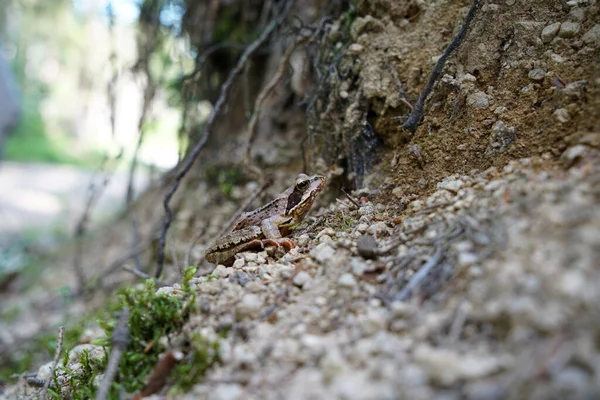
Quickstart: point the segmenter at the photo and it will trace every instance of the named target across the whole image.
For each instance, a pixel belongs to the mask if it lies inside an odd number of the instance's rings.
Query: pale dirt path
[[[0,166],[0,235],[15,235],[31,229],[54,230],[70,233],[82,214],[89,196],[91,181],[100,186],[107,175],[74,167],[46,164],[29,164],[10,162],[3,162]],[[127,171],[120,171],[109,176],[109,181],[92,213],[92,224],[123,209],[127,187]],[[136,184],[137,192],[146,187],[149,180],[147,175],[141,171],[137,175]]]

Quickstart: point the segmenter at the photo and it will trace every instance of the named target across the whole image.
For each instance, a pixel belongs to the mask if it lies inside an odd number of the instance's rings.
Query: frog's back
[[[276,199],[271,202],[255,210],[249,212],[243,213],[237,221],[232,230],[232,231],[236,231],[247,227],[254,226],[261,226],[262,221],[273,216],[282,214],[285,210],[285,201],[281,201],[280,199]]]

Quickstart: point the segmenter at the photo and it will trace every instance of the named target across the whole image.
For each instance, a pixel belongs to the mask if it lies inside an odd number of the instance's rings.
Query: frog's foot
[[[277,239],[263,239],[262,242],[263,247],[266,245],[273,246],[277,248],[278,250],[282,248],[283,246],[283,249],[288,251],[293,248],[296,247],[296,243],[291,239],[285,238],[279,238]]]

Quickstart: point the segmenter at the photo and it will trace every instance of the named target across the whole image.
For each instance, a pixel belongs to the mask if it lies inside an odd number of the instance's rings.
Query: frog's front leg
[[[263,245],[270,245],[274,246],[278,248],[283,247],[289,250],[296,247],[296,243],[291,239],[283,238],[275,220],[274,222],[272,219],[266,219],[261,222],[261,226],[262,232],[265,237],[263,241]]]

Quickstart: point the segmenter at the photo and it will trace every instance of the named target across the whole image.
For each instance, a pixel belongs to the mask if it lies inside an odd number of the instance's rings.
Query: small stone
[[[543,80],[546,74],[546,73],[544,70],[540,69],[533,69],[529,71],[528,76],[531,80],[540,81],[538,80]]]
[[[367,233],[379,236],[383,234],[387,234],[388,232],[388,228],[385,222],[378,222],[373,224],[367,229]]]
[[[89,344],[82,344],[74,347],[69,353],[69,362],[75,362],[79,360],[81,354],[85,351],[87,351],[90,362],[99,362],[104,360],[106,354],[103,347],[95,345]]]
[[[338,283],[341,287],[348,288],[352,288],[356,286],[357,282],[353,275],[349,273],[345,273],[338,279]]]
[[[293,284],[298,287],[303,288],[304,288],[306,284],[312,280],[312,278],[308,272],[306,271],[300,271],[294,276],[293,280]]]
[[[449,176],[442,181],[438,183],[436,185],[438,189],[441,189],[456,193],[463,187],[464,183],[461,179],[457,179],[457,178],[453,176]]]
[[[356,226],[356,231],[362,234],[364,234],[367,230],[369,226],[369,225],[365,223],[361,223]]]
[[[554,111],[553,115],[554,119],[560,123],[564,123],[569,121],[570,117],[569,116],[568,110],[564,108],[560,108]]]
[[[333,241],[333,239],[328,235],[322,235],[319,239],[319,243],[332,243]]]
[[[224,265],[217,265],[211,274],[220,278],[225,278],[229,276],[234,272],[233,268],[229,267],[225,267]]]
[[[581,144],[577,144],[577,145],[569,147],[560,157],[563,162],[569,167],[574,164],[585,156],[588,151],[587,147]]]
[[[325,235],[329,236],[330,238],[334,236],[336,236],[336,232],[332,228],[326,227],[328,228],[325,228],[318,233],[316,237],[318,239]]]
[[[357,241],[357,250],[360,255],[365,258],[369,259],[373,259],[377,257],[377,253],[378,245],[376,239],[371,235],[361,235]]]
[[[238,400],[243,398],[244,391],[239,384],[231,383],[227,383],[223,384],[219,384],[215,387],[211,388],[210,392],[208,394],[208,400]]]
[[[395,301],[391,304],[390,308],[393,316],[397,318],[406,318],[412,316],[416,312],[416,308],[413,304],[401,301]]]
[[[500,115],[508,111],[508,108],[503,106],[499,106],[501,107],[497,107],[494,111],[494,114],[499,115]]]
[[[362,331],[364,335],[370,336],[381,330],[385,329],[387,322],[386,314],[384,310],[378,309],[374,310],[370,308],[367,313],[359,315],[357,322]]]
[[[582,7],[575,7],[574,9],[573,7],[569,13],[569,19],[575,21],[579,22],[583,22],[585,20],[586,16],[587,6],[586,8]]]
[[[423,208],[424,204],[425,203],[421,200],[415,200],[408,204],[408,209],[415,212],[420,210]]]
[[[478,258],[476,254],[469,252],[459,252],[458,255],[458,261],[457,259],[458,264],[462,267],[466,267],[470,266],[474,264],[478,261]]]
[[[563,22],[560,27],[560,29],[558,33],[558,36],[564,38],[572,38],[576,36],[579,32],[580,28],[580,24],[576,22],[572,22],[568,21],[567,22]]]
[[[49,379],[51,371],[52,370],[53,362],[49,362],[40,366],[37,372],[36,378],[43,380]],[[58,364],[62,366],[62,362]]]
[[[392,194],[398,198],[402,198],[404,195],[404,189],[401,187],[396,187],[392,190]]]
[[[358,212],[360,216],[371,214],[375,212],[375,209],[372,204],[368,204],[359,208]]]
[[[248,262],[253,262],[257,263],[258,261],[258,254],[253,252],[245,252],[247,253],[243,253],[243,255],[244,259]]]
[[[303,234],[299,236],[296,241],[298,246],[301,247],[307,246],[310,241],[310,236],[307,234]]]
[[[310,251],[310,256],[320,263],[325,264],[333,260],[335,256],[335,250],[327,243],[321,243]]]
[[[490,96],[485,93],[481,91],[477,91],[467,96],[467,103],[468,105],[477,109],[485,109],[489,107],[490,103]]]
[[[466,73],[460,77],[459,80],[461,83],[468,82],[476,82],[477,80],[477,79],[474,75],[467,73]]]
[[[364,261],[359,258],[353,257],[350,261],[350,266],[353,274],[357,276],[362,276],[366,270],[367,269],[367,265]]]
[[[564,58],[557,54],[554,54],[554,53],[550,55],[550,60],[558,64],[560,64],[564,62]]]
[[[255,318],[259,313],[262,306],[262,301],[260,296],[256,294],[250,293],[244,295],[240,301],[236,306],[235,311],[236,320],[239,321],[243,320],[245,318]]]
[[[365,48],[361,45],[357,43],[352,43],[348,48],[348,52],[352,54],[357,54],[361,53],[364,49]]]
[[[501,120],[497,121],[492,128],[492,135],[490,141],[486,150],[485,154],[494,156],[506,151],[516,138],[516,130],[513,126],[508,126]]]
[[[344,358],[340,350],[336,347],[332,347],[323,357],[320,362],[320,367],[323,373],[323,376],[327,382],[334,377],[339,374],[348,367],[347,361]]]
[[[556,22],[546,26],[542,31],[541,36],[541,38],[543,43],[550,43],[559,31],[561,24],[560,22]]]
[[[344,90],[340,90],[339,94],[340,98],[345,99],[347,99],[349,97],[349,93],[348,92]]]
[[[596,24],[588,31],[583,35],[582,40],[587,44],[593,44],[597,46],[600,45],[600,24]]]
[[[233,269],[241,269],[245,264],[245,259],[243,258],[239,258],[235,260],[232,266]]]

